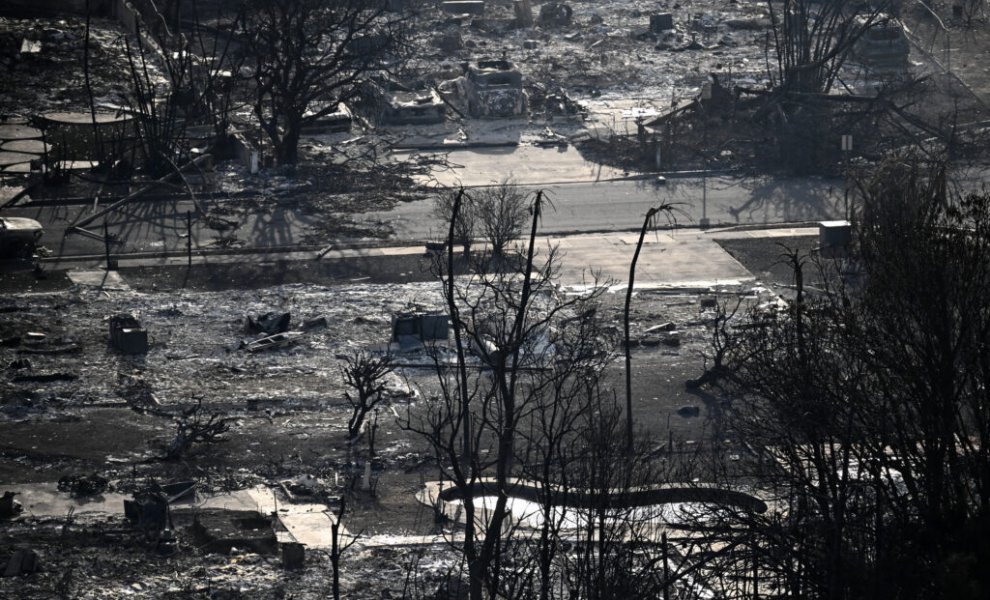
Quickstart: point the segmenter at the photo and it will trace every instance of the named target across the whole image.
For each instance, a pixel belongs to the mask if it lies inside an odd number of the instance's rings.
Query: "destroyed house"
[[[858,26],[864,27],[868,26],[853,46],[853,55],[856,60],[869,70],[884,73],[903,72],[907,70],[910,46],[901,22],[895,18],[880,14],[871,25],[866,17],[857,17]]]
[[[348,106],[343,103],[339,103],[334,107],[327,103],[318,102],[311,105],[302,116],[307,120],[303,126],[302,131],[307,134],[320,134],[349,131],[352,125],[353,116]]]
[[[396,124],[430,124],[443,122],[446,116],[445,107],[439,95],[433,90],[422,92],[394,92],[389,95],[382,116],[382,122]]]
[[[467,66],[466,85],[468,112],[475,117],[504,117],[521,115],[526,111],[527,105],[522,75],[509,60],[497,59],[493,60],[479,60],[476,64]]]
[[[438,341],[447,340],[449,333],[449,317],[445,314],[405,313],[392,316],[392,342],[401,342],[406,338],[411,338],[420,341]]]
[[[365,93],[375,120],[380,124],[389,125],[434,124],[443,122],[446,117],[446,107],[438,92],[430,89],[411,89],[394,82],[388,82],[383,84],[371,83],[367,85]]]

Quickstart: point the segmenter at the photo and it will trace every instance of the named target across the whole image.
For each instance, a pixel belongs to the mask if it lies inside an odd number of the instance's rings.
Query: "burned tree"
[[[577,414],[582,403],[579,398],[558,398],[580,393],[586,380],[597,378],[598,368],[609,355],[604,339],[589,334],[597,314],[593,306],[605,288],[596,288],[588,294],[565,298],[557,293],[555,280],[558,258],[553,248],[538,257],[534,240],[544,204],[541,193],[531,203],[532,221],[525,248],[525,262],[517,269],[479,272],[461,280],[453,278],[451,253],[439,257],[436,265],[444,285],[444,293],[454,332],[456,364],[436,363],[440,393],[428,403],[426,415],[410,418],[404,426],[421,435],[431,445],[450,484],[464,507],[465,533],[460,549],[463,553],[472,599],[505,592],[519,580],[508,573],[502,563],[515,524],[508,508],[513,481],[522,476],[534,476],[539,472],[526,469],[530,458],[541,457],[547,469],[554,470],[561,445],[573,437],[574,414],[553,416],[553,410],[571,406]],[[455,197],[454,219],[460,207],[463,193]],[[541,427],[554,434],[545,438],[538,432]],[[491,494],[494,500],[483,503],[479,497]],[[546,444],[539,450],[526,439]],[[448,236],[448,248],[453,246],[453,233]]]
[[[394,369],[390,355],[377,355],[366,352],[357,352],[343,357],[346,363],[342,370],[345,384],[353,390],[354,396],[349,392],[344,393],[352,408],[352,413],[348,421],[348,435],[353,444],[362,434],[366,417],[370,412],[374,411],[383,398],[382,394],[386,386],[385,379]]]
[[[529,212],[526,194],[521,190],[512,178],[505,178],[494,185],[476,190],[472,195],[474,199],[474,211],[478,228],[490,247],[492,258],[503,258],[511,242],[519,238],[526,223]]]
[[[853,48],[854,43],[877,22],[888,6],[887,2],[853,6],[841,0],[828,0],[824,2],[812,2],[808,0],[785,0],[782,4],[770,1],[766,2],[771,18],[771,41],[775,69],[768,73],[772,88],[780,94],[805,93],[828,93],[836,81],[839,72]]]
[[[298,156],[298,144],[303,128],[337,111],[338,105],[359,96],[362,83],[371,76],[393,67],[402,19],[385,11],[387,3],[368,0],[342,0],[330,3],[319,0],[251,0],[241,24],[242,34],[253,62],[254,112],[275,150],[279,164],[295,164]]]
[[[197,444],[211,444],[226,441],[222,436],[230,430],[230,420],[215,412],[204,416],[202,409],[202,401],[200,397],[195,405],[185,409],[175,418],[176,434],[166,449],[165,460],[177,460],[181,458]]]
[[[749,520],[745,531],[724,529],[725,538],[749,549],[750,564],[741,568],[773,582],[784,593],[809,598],[891,597],[976,598],[990,588],[985,573],[972,567],[988,557],[986,546],[973,541],[986,533],[990,512],[988,377],[986,344],[990,326],[982,300],[990,290],[990,196],[951,194],[943,164],[926,165],[911,157],[897,157],[861,185],[865,206],[858,218],[851,262],[859,274],[849,281],[827,260],[790,252],[797,290],[786,314],[752,314],[750,327],[739,330],[726,359],[734,375],[726,386],[734,395],[731,425],[756,453],[745,469],[777,497],[783,509]],[[805,273],[815,267],[821,272],[821,290],[812,297],[803,282]]]
[[[135,116],[136,131],[140,145],[144,169],[151,177],[160,177],[174,171],[180,162],[184,162],[182,155],[187,142],[185,122],[181,117],[181,99],[183,82],[188,75],[186,61],[166,61],[170,84],[164,87],[155,80],[149,67],[151,49],[147,48],[140,34],[133,46],[127,38],[123,38],[124,49],[128,62],[131,89],[127,99],[129,111]]]
[[[770,93],[758,116],[773,126],[780,140],[780,160],[799,171],[813,171],[823,163],[825,149],[832,146],[831,116],[836,105],[828,96],[855,44],[882,16],[889,2],[854,5],[843,0],[816,2],[809,0],[786,0],[782,3],[767,0],[766,4],[771,17],[771,31],[767,34],[766,61]]]
[[[470,250],[475,238],[480,238],[488,244],[491,258],[498,260],[504,258],[510,243],[518,239],[529,216],[529,210],[526,193],[510,178],[506,178],[490,186],[475,189],[470,192],[463,191],[459,193],[449,189],[440,191],[434,201],[434,215],[448,225],[453,223],[453,241],[463,247],[465,258],[470,258]],[[460,203],[454,220],[454,200],[460,193]]]
[[[223,4],[218,4],[212,17],[213,23],[206,22],[205,10],[201,12],[199,0],[191,3],[193,26],[185,52],[176,56],[192,62],[188,68],[189,76],[187,101],[188,111],[199,120],[205,120],[211,125],[218,143],[225,143],[230,132],[231,113],[243,93],[240,72],[246,58],[236,43],[233,35],[224,35],[223,30],[230,28],[240,19],[240,14],[225,14]]]
[[[673,218],[674,206],[665,202],[655,207],[651,207],[646,214],[630,266],[629,279],[625,299],[623,324],[624,328],[625,362],[626,421],[626,438],[627,448],[632,451],[634,441],[633,432],[632,398],[630,323],[630,310],[635,280],[636,267],[647,231],[658,226],[660,215],[664,215],[670,223]]]

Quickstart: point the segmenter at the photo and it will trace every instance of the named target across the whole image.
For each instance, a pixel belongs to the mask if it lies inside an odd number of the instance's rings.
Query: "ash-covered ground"
[[[288,496],[283,486],[304,477],[316,478],[324,488],[342,494],[351,467],[345,426],[350,407],[343,398],[342,356],[356,349],[382,350],[388,345],[392,315],[403,311],[442,309],[438,281],[397,284],[294,284],[243,290],[204,291],[191,288],[135,292],[145,283],[138,273],[126,274],[132,289],[102,289],[78,285],[59,291],[21,294],[3,301],[0,362],[22,366],[7,370],[2,393],[2,479],[9,489],[56,481],[63,477],[96,473],[110,481],[106,494],[132,492],[150,480],[197,480],[204,495],[268,484],[280,502],[311,501],[306,495]],[[329,584],[326,558],[312,551],[304,573],[284,572],[275,556],[243,548],[220,555],[206,553],[185,515],[176,518],[182,552],[165,560],[117,514],[86,513],[85,498],[70,521],[45,514],[3,526],[0,547],[13,551],[27,538],[44,562],[44,570],[30,578],[3,581],[17,597],[50,597],[68,589],[73,597],[213,597],[220,592],[248,597],[321,597]],[[449,565],[442,543],[389,549],[389,535],[398,543],[440,532],[430,510],[414,499],[424,481],[437,478],[437,468],[423,441],[399,426],[407,414],[415,414],[436,390],[436,375],[422,351],[396,355],[400,368],[388,383],[386,408],[379,421],[374,493],[356,491],[344,521],[348,530],[365,536],[348,555],[343,582],[350,598],[379,597],[384,587],[399,595],[402,585],[435,586]],[[633,313],[635,422],[660,448],[670,441],[667,428],[687,452],[706,442],[710,415],[718,411],[716,399],[688,394],[684,382],[699,375],[712,309],[702,307],[698,293],[637,292]],[[232,420],[225,442],[198,446],[179,461],[162,461],[164,449],[175,433],[175,415],[201,399],[206,410]],[[238,347],[249,337],[244,318],[271,311],[291,313],[294,323],[323,316],[328,326],[311,329],[294,347],[253,354]],[[121,312],[135,313],[150,335],[150,352],[136,357],[121,355],[110,347],[107,316]],[[669,345],[644,330],[667,321],[675,324],[679,345]],[[618,324],[623,293],[606,295],[604,308]],[[760,299],[748,289],[728,289],[720,299]],[[720,452],[739,452],[730,439],[714,442]],[[621,386],[621,360],[608,377]],[[699,407],[699,415],[678,413],[686,405]]]
[[[423,536],[454,531],[414,497],[440,470],[424,441],[400,427],[405,414],[419,414],[436,390],[436,376],[422,352],[400,356],[379,422],[373,491],[345,489],[356,473],[345,428],[349,412],[341,370],[348,352],[387,348],[393,315],[410,310],[443,310],[439,284],[422,258],[373,257],[322,261],[256,261],[244,264],[128,267],[119,271],[124,285],[76,285],[65,272],[4,271],[0,279],[0,481],[5,491],[49,491],[55,499],[0,525],[0,559],[28,549],[37,553],[41,570],[31,576],[0,579],[0,596],[19,598],[323,598],[329,594],[331,570],[325,551],[309,551],[303,571],[286,571],[275,551],[247,546],[217,549],[196,529],[189,505],[174,514],[180,552],[168,558],[122,515],[122,500],[155,481],[196,481],[202,498],[265,488],[281,508],[348,496],[347,531],[362,534],[343,560],[342,581],[346,598],[401,597],[405,589],[432,594],[455,560],[444,543],[422,543]],[[459,75],[461,61],[504,56],[518,65],[533,103],[528,114],[506,119],[469,119],[454,115],[436,126],[377,127],[360,118],[347,133],[304,136],[303,163],[291,172],[270,168],[251,176],[243,166],[221,162],[200,189],[211,216],[230,219],[243,229],[200,236],[197,243],[206,249],[250,250],[251,242],[325,247],[342,239],[382,243],[394,234],[388,221],[362,215],[429,195],[422,183],[440,179],[446,149],[482,144],[574,144],[591,166],[613,166],[617,174],[657,168],[632,139],[606,144],[613,134],[635,136],[637,119],[650,119],[692,101],[714,73],[725,86],[765,87],[768,11],[760,2],[614,0],[609,2],[575,1],[570,24],[514,29],[510,2],[491,3],[485,19],[466,19],[429,11],[414,37],[421,50],[409,66],[410,77],[438,83]],[[718,420],[726,399],[690,390],[684,384],[702,373],[711,335],[712,302],[774,305],[775,296],[757,284],[705,290],[637,291],[632,310],[634,415],[650,446],[737,456],[742,451]],[[35,19],[0,17],[0,118],[18,127],[33,113],[90,110],[81,64],[89,60],[93,100],[105,107],[123,103],[127,67],[121,26],[107,19],[94,19],[89,57],[83,54],[84,19],[69,16]],[[953,113],[960,123],[985,119],[987,28],[940,30],[919,6],[904,13],[914,42],[909,71],[921,78],[911,106],[927,119]],[[816,239],[723,241],[721,245],[758,277],[784,294],[790,281],[776,242],[808,248]],[[270,311],[291,313],[293,324],[324,318],[291,347],[253,354],[240,347],[251,338],[244,320]],[[180,460],[162,460],[183,412],[201,403],[201,411],[230,420],[221,443],[197,445]],[[128,193],[129,187],[76,176],[67,186],[33,191],[38,200],[83,199],[63,208],[47,235],[63,237],[63,226],[91,209],[90,197]],[[158,218],[168,223],[168,237],[128,239],[127,252],[181,251],[182,211],[143,203],[116,226],[139,230]],[[123,356],[109,345],[109,317],[117,313],[133,313],[149,333],[150,350],[141,356]],[[759,139],[760,131],[719,115],[688,127],[683,139],[717,146],[732,138]],[[101,493],[75,499],[55,481],[94,474],[107,482]],[[678,168],[747,167],[743,154],[718,154],[716,159],[684,159]],[[577,114],[557,115],[540,102],[560,89],[581,106]],[[606,295],[603,310],[613,327],[621,327],[622,290]],[[844,74],[851,91],[863,93],[875,85],[852,63]],[[659,36],[648,31],[651,14],[672,12],[675,29]],[[622,390],[622,362],[617,358],[606,375],[611,389]],[[21,184],[21,165],[1,165],[4,184]],[[251,123],[251,108],[241,105],[233,111],[238,127]],[[80,254],[101,255],[102,243],[79,241]],[[269,216],[286,216],[276,231]],[[152,79],[163,81],[152,59]]]

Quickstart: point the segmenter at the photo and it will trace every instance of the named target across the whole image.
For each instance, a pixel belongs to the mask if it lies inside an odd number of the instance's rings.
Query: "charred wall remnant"
[[[325,104],[320,103],[316,103],[303,114],[304,118],[311,118],[312,120],[302,127],[301,131],[308,134],[319,134],[349,131],[353,123],[353,116],[347,105],[343,103],[339,103],[336,110],[332,112],[318,116],[325,109]]]
[[[661,14],[650,15],[650,30],[655,34],[659,34],[674,29],[674,24],[673,15],[670,13],[661,13]]]
[[[141,327],[140,322],[131,314],[119,314],[111,317],[110,322],[110,342],[115,349],[124,354],[143,354],[148,352],[148,340],[147,331]]]
[[[527,109],[527,98],[523,86],[523,76],[511,61],[501,59],[494,60],[479,60],[475,65],[468,65],[465,88],[468,110],[472,117],[508,117],[524,114]]]
[[[392,341],[401,342],[404,338],[411,337],[419,341],[447,340],[449,335],[449,316],[444,314],[420,314],[401,314],[393,316],[392,325]]]
[[[431,89],[412,89],[392,81],[382,84],[368,84],[366,95],[375,121],[385,125],[429,124],[442,123],[446,117],[446,106],[438,93]]]
[[[278,546],[271,518],[256,511],[243,511],[207,509],[196,513],[193,524],[193,530],[209,551],[228,554],[232,548],[248,549],[259,554],[275,555]]]
[[[852,49],[853,57],[869,70],[878,73],[906,73],[909,65],[910,45],[906,36],[903,26],[899,20],[885,15],[880,15],[874,24],[866,29],[861,37],[857,40]],[[858,20],[863,21],[862,17]]]
[[[851,241],[851,225],[849,221],[843,220],[836,221],[823,221],[819,223],[819,251],[822,256],[828,258],[839,258],[847,255]]]

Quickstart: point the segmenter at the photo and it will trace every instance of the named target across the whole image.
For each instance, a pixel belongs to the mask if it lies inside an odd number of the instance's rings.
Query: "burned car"
[[[0,217],[0,257],[7,258],[30,258],[33,254],[43,233],[43,227],[38,221],[29,218],[15,217]]]

